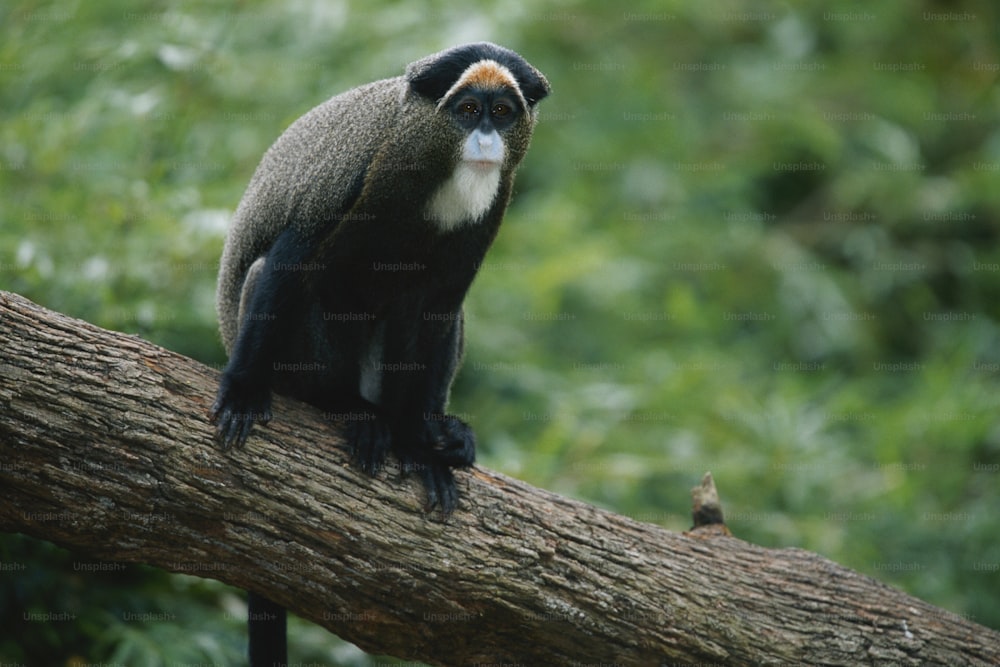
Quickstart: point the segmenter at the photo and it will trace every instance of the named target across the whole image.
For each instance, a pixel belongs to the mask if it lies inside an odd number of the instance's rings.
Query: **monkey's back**
[[[239,328],[240,299],[247,272],[254,261],[265,255],[283,230],[290,225],[302,225],[305,234],[325,225],[336,225],[356,196],[366,170],[385,138],[384,127],[396,122],[406,85],[403,76],[378,81],[346,91],[317,106],[290,125],[264,155],[236,211],[228,233],[220,265],[216,296],[221,336],[227,352],[232,350]]]

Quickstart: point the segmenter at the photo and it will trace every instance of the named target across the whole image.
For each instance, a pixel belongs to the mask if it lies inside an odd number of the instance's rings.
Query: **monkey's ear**
[[[551,89],[550,85],[544,75],[525,61],[521,60],[521,63],[515,63],[511,69],[517,80],[528,106],[533,108],[538,102],[550,94]]]
[[[418,94],[432,101],[436,102],[442,98],[469,65],[469,60],[464,53],[445,52],[433,54],[412,63],[407,67],[405,75],[412,90]]]
[[[410,86],[412,90],[418,94],[432,101],[437,102],[450,89],[451,83],[458,77],[452,77],[443,73],[439,70],[433,70],[431,71],[426,71],[420,75],[410,79]]]

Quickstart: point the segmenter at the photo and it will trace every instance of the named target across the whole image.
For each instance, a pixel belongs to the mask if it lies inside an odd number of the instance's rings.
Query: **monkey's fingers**
[[[219,395],[211,410],[211,420],[215,425],[215,435],[223,450],[243,447],[255,423],[266,424],[271,420],[270,399],[269,395],[237,398],[236,392],[220,390]]]
[[[224,410],[215,421],[216,425],[215,435],[223,450],[227,450],[231,448],[242,448],[251,432],[254,420],[246,415],[234,413],[230,410]]]
[[[228,450],[232,448],[241,448],[244,444],[248,436],[252,423],[247,420],[242,420],[227,409],[216,421],[216,438],[223,450]]]
[[[418,466],[427,494],[427,501],[425,505],[425,512],[431,512],[438,507],[445,519],[452,514],[457,507],[458,501],[458,493],[453,474],[448,466],[436,464]]]
[[[358,419],[350,419],[346,422],[347,438],[352,461],[367,473],[374,476],[380,471],[391,448],[391,434],[388,424],[382,419],[373,413],[362,413]]]

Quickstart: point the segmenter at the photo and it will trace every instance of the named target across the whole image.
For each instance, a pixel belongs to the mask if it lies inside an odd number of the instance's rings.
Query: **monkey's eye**
[[[467,115],[475,115],[479,113],[479,105],[475,102],[471,100],[467,100],[459,104],[458,111],[460,114]]]
[[[492,109],[492,113],[494,116],[502,118],[508,116],[512,110],[510,106],[503,103],[499,103],[494,105]]]

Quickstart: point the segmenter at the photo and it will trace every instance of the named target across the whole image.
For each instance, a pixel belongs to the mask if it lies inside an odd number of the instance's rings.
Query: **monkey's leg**
[[[271,419],[271,393],[274,363],[280,352],[283,341],[290,339],[302,312],[304,287],[300,267],[304,265],[306,246],[290,228],[281,234],[267,255],[263,269],[257,274],[228,364],[223,372],[215,403],[212,407],[212,419],[216,425],[217,437],[224,448],[243,446],[255,422],[265,424]]]

